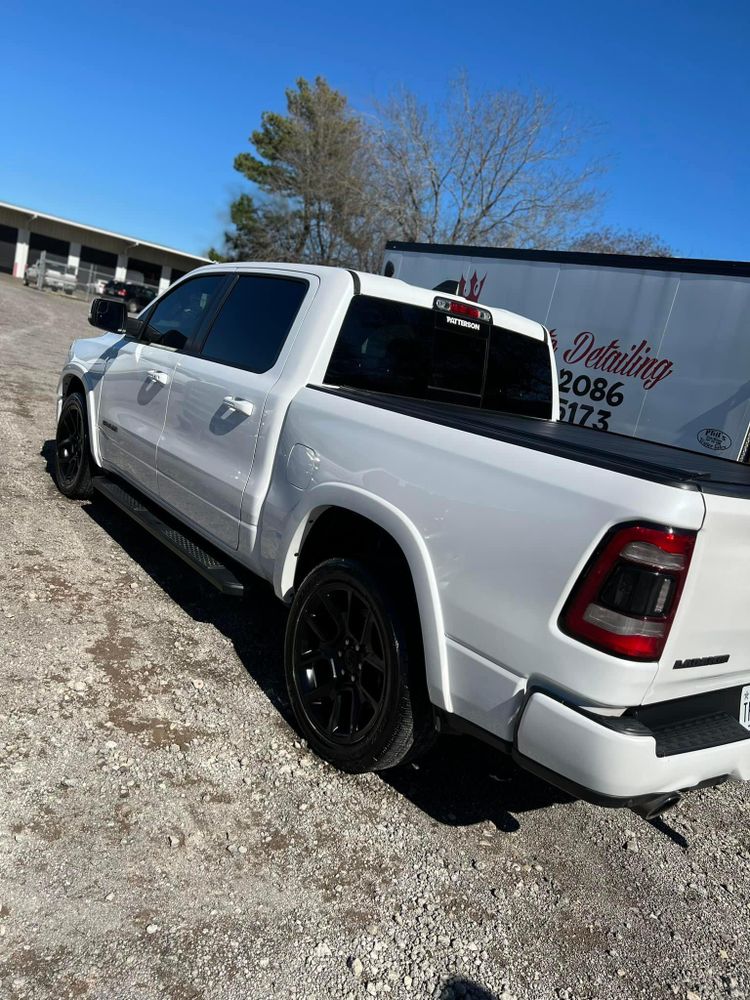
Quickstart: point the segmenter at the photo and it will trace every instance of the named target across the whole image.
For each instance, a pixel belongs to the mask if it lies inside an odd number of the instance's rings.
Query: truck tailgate
[[[740,495],[718,495],[705,491],[704,496],[706,511],[704,525],[699,532],[686,584],[675,620],[656,675],[643,703],[650,703],[743,684],[750,684],[750,498]]]

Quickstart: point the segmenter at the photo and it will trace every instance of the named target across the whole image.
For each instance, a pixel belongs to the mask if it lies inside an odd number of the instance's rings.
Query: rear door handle
[[[169,382],[169,377],[167,373],[159,370],[148,370],[147,375],[148,379],[159,384],[165,385]]]
[[[255,407],[253,403],[250,401],[234,397],[235,396],[225,396],[223,400],[224,404],[229,408],[248,416],[252,416]]]

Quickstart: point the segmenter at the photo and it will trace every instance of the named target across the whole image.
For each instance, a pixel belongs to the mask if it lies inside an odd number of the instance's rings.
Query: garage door
[[[0,225],[0,272],[12,274],[18,233],[17,228]]]
[[[48,264],[65,267],[67,263],[69,250],[69,242],[44,236],[33,232],[30,237],[28,262],[30,266],[38,261],[42,251],[46,251]]]
[[[100,283],[114,278],[117,261],[117,255],[106,251],[84,245],[81,250],[78,274],[78,284],[91,292],[101,292]]]

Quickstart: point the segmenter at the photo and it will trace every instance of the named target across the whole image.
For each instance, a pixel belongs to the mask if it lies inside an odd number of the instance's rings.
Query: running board
[[[166,515],[162,517],[136,494],[119,483],[104,476],[95,476],[92,484],[98,492],[116,505],[201,575],[222,593],[229,596],[243,597],[244,585],[231,568],[214,555],[208,545],[181,527],[176,527]]]

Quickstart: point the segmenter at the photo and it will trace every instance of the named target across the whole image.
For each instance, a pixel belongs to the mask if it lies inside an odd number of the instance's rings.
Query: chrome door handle
[[[162,371],[156,370],[148,370],[147,375],[148,379],[159,384],[166,385],[169,380],[168,374]]]
[[[248,416],[252,415],[255,407],[253,403],[250,401],[234,397],[235,396],[225,396],[223,402],[227,407]]]

